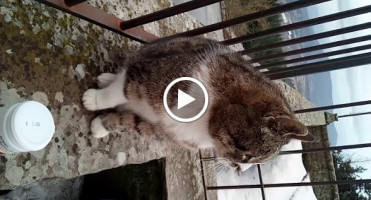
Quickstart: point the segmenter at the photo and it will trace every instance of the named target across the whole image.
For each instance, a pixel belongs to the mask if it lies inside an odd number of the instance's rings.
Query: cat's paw
[[[116,75],[111,73],[104,73],[100,74],[97,78],[97,83],[99,88],[104,88],[111,84],[115,79],[116,77]]]
[[[84,93],[82,98],[83,104],[85,108],[91,111],[95,111],[99,109],[98,107],[97,98],[97,90],[95,89],[89,89]]]
[[[130,130],[135,130],[136,128],[135,115],[131,113],[125,113],[123,114],[122,115],[122,122],[123,126]]]
[[[109,131],[105,128],[104,127],[102,123],[102,121],[100,117],[96,117],[91,123],[91,127],[90,127],[92,134],[94,138],[101,138],[108,135],[109,133]]]

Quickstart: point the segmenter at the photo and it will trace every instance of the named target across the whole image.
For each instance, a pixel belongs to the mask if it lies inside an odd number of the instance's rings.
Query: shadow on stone
[[[84,185],[83,183],[80,199],[87,199],[91,200],[98,199],[132,200],[166,200],[167,198],[166,180],[165,173],[165,159],[161,159],[159,160],[155,160],[139,165],[129,165],[109,170],[104,171],[94,174],[86,175],[84,178]]]

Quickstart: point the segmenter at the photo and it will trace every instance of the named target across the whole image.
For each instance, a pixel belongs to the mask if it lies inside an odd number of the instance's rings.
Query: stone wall
[[[323,151],[325,152],[308,153],[303,155],[304,164],[310,176],[312,182],[321,181],[335,181],[336,179],[335,168],[333,162],[332,153],[329,151]],[[314,136],[318,138],[317,142],[313,143],[303,143],[303,149],[313,149],[325,147],[330,147],[330,144],[328,136],[327,127],[325,126],[313,126],[308,129]],[[318,199],[319,200],[329,200],[327,199],[335,200],[339,200],[339,193],[337,185],[331,185],[329,186],[317,186],[313,187],[315,193]]]

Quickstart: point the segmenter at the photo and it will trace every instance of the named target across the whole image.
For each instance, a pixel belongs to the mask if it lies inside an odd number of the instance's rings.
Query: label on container
[[[0,154],[5,154],[3,153],[11,152],[9,149],[8,145],[6,144],[1,134],[0,135]]]

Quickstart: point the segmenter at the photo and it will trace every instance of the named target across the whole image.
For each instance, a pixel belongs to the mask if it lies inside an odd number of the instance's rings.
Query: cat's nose
[[[247,163],[251,160],[252,156],[245,154],[247,155],[243,155],[241,161],[241,163]]]
[[[233,168],[234,166],[235,171],[239,173],[240,172],[242,172],[242,169],[240,165],[236,163],[233,163]]]

